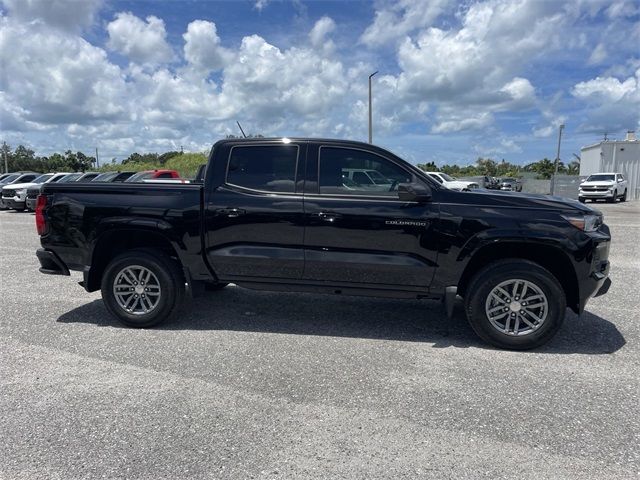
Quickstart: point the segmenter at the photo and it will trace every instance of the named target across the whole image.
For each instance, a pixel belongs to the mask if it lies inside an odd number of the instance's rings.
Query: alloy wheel
[[[125,312],[135,315],[143,315],[152,312],[158,305],[162,293],[159,281],[155,274],[147,268],[139,265],[131,265],[122,269],[115,277],[113,285],[113,294],[118,304]]]
[[[499,284],[492,289],[485,302],[485,312],[489,321],[494,328],[504,334],[512,336],[521,336],[531,334],[542,326],[548,316],[549,308],[547,297],[540,287],[532,282],[522,279],[510,279]]]

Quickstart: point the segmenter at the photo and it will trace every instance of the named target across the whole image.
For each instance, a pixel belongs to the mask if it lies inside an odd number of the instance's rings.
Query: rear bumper
[[[53,251],[41,248],[36,251],[36,255],[41,265],[39,270],[41,273],[53,275],[62,275],[69,276],[70,274],[68,267],[64,263]]]

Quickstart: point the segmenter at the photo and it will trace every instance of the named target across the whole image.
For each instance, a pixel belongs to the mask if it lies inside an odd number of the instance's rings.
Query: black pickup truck
[[[444,188],[420,170],[388,151],[368,144],[340,140],[282,139],[220,140],[212,148],[202,182],[189,184],[46,184],[37,202],[36,221],[42,247],[37,251],[42,273],[68,275],[70,269],[84,272],[83,287],[90,292],[100,289],[107,309],[129,327],[151,327],[175,314],[185,296],[222,288],[231,282],[252,289],[403,298],[443,299],[449,317],[458,295],[463,298],[470,325],[483,340],[502,348],[529,349],[547,342],[561,326],[567,307],[581,313],[589,298],[608,290],[610,233],[600,213],[573,200],[483,190],[455,191]]]

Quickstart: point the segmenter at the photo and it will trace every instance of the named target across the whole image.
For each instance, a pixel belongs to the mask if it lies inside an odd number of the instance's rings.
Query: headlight
[[[26,194],[26,189],[20,189],[15,191],[16,195],[21,195]]]
[[[602,225],[603,221],[602,215],[586,215],[582,216],[563,216],[564,219],[578,229],[587,232],[591,232],[596,230]]]

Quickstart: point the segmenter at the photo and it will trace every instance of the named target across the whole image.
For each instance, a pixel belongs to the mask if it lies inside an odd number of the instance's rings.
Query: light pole
[[[6,142],[3,142],[3,147],[4,165],[5,173],[9,173],[8,170],[8,165],[6,147]]]
[[[559,164],[560,158],[560,152],[562,133],[565,127],[564,123],[559,126],[558,138],[557,153],[555,161],[555,165],[553,183],[553,189],[552,194],[555,194],[556,186],[556,177],[558,173]]]
[[[372,77],[378,73],[378,71],[373,72],[370,76],[369,74],[368,80],[369,92],[369,125],[368,123],[369,142],[371,145],[372,141]]]

